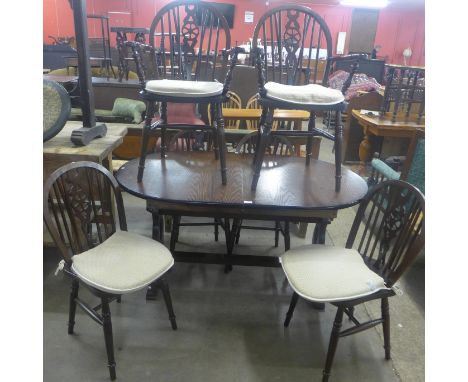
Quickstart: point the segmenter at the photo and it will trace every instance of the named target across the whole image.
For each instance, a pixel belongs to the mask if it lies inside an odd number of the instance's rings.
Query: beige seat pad
[[[223,88],[223,84],[218,82],[198,81],[168,80],[164,79],[162,80],[151,80],[146,83],[145,90],[152,93],[174,97],[195,97],[195,98],[216,96],[222,94]]]
[[[311,84],[298,86],[288,85],[272,82],[267,82],[264,86],[267,98],[268,98],[300,105],[335,105],[344,101],[344,95],[338,90],[329,88],[316,84]]]
[[[367,267],[358,251],[339,247],[320,245],[309,245],[293,249],[285,253],[280,259],[284,271],[293,290],[305,299],[320,302],[329,302],[349,300],[372,294],[381,289],[387,289],[382,278]]]
[[[165,273],[174,263],[171,253],[164,245],[150,238],[126,231],[118,231],[97,247],[72,257],[72,269],[82,281],[95,288],[105,292],[119,294],[129,293],[145,287]]]

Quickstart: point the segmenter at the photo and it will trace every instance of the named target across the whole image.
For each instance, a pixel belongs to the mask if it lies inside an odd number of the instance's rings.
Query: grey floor
[[[224,274],[222,266],[177,263],[169,273],[168,278],[179,329],[172,332],[163,300],[159,294],[156,301],[146,302],[145,291],[125,296],[120,304],[111,304],[117,367],[117,380],[122,381],[230,381],[320,381],[335,310],[333,306],[327,305],[325,311],[314,310],[306,301],[300,299],[289,328],[285,329],[283,323],[292,292],[287,284],[280,268],[268,268],[236,266],[230,274]],[[375,328],[340,340],[332,371],[331,381],[424,381],[424,257],[421,255],[399,284],[403,293],[390,299],[392,342],[392,360],[385,362],[381,329]],[[59,258],[53,249],[44,249],[43,321],[44,381],[109,381],[102,329],[78,309],[74,335],[67,334],[69,280],[62,274],[53,276]],[[244,230],[234,252],[241,253],[280,255],[283,247],[274,248],[273,232]],[[224,251],[223,241],[215,242],[211,227],[183,227],[181,231],[178,250],[201,248],[217,252]],[[146,212],[144,202],[126,194],[124,198],[129,230],[151,237],[151,216]],[[326,240],[327,244],[344,245],[355,210],[351,208],[339,212],[337,219],[328,227]],[[357,318],[364,320],[379,315],[379,303],[368,303],[356,309]],[[309,226],[306,239],[299,238],[292,229],[291,247],[311,242],[313,226]],[[331,160],[331,146],[322,142],[321,159]],[[83,288],[81,294],[94,300]]]

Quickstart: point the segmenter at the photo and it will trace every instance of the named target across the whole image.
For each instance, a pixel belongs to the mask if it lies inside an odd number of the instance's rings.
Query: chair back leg
[[[260,126],[260,138],[259,143],[256,148],[256,153],[253,178],[251,188],[252,192],[256,190],[265,153],[270,134],[272,128],[274,108],[268,108],[265,124]]]
[[[160,156],[162,160],[166,157],[167,145],[166,128],[168,121],[167,106],[167,102],[161,102],[161,116],[162,124],[161,128],[160,145]]]
[[[171,323],[171,326],[173,330],[177,330],[176,316],[175,315],[172,304],[172,300],[170,294],[169,287],[167,281],[165,277],[161,277],[159,281],[165,302],[167,310],[169,315],[169,319]]]
[[[73,334],[75,321],[76,305],[77,305],[76,300],[78,296],[79,284],[78,280],[74,279],[72,282],[69,300],[69,311],[68,330],[68,334]]]
[[[142,133],[142,139],[140,155],[138,170],[137,181],[140,182],[142,181],[145,166],[145,162],[147,153],[147,148],[150,136],[152,119],[154,112],[155,107],[154,102],[148,101],[147,104],[147,109],[146,113],[145,122]]]
[[[336,120],[335,127],[335,139],[334,143],[335,155],[335,192],[339,192],[341,188],[341,174],[342,152],[343,128],[341,118],[341,111],[337,109],[335,119]]]
[[[306,152],[306,165],[308,166],[310,163],[310,161],[312,153],[312,147],[313,139],[312,135],[307,137]],[[311,132],[315,131],[315,125],[316,117],[315,112],[311,112],[310,115],[308,123],[308,131]]]
[[[292,296],[292,297],[288,311],[286,315],[286,318],[284,322],[284,327],[288,327],[291,319],[293,315],[299,296],[295,291]]]

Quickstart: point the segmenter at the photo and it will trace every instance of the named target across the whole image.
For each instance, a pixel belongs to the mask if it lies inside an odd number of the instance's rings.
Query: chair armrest
[[[383,175],[386,179],[391,180],[398,180],[400,177],[400,173],[394,170],[384,162],[382,160],[374,158],[371,162],[372,168],[377,172]]]
[[[124,41],[124,45],[130,48],[132,52],[132,57],[135,63],[136,68],[141,88],[144,89],[146,81],[146,69],[143,63],[142,55],[145,51],[155,56],[159,54],[160,50],[149,45],[134,41]]]
[[[229,54],[231,57],[231,62],[227,73],[225,79],[223,89],[223,94],[225,95],[228,93],[230,85],[231,79],[232,81],[233,70],[237,63],[239,53],[245,53],[245,49],[240,47],[234,47],[228,52],[225,50],[223,50],[223,54]]]

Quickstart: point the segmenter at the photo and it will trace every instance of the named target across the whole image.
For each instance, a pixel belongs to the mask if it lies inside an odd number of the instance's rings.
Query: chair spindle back
[[[216,68],[224,73],[227,65],[229,49],[231,45],[229,28],[226,20],[222,14],[209,3],[191,0],[193,1],[175,1],[168,4],[161,9],[155,17],[150,28],[149,43],[157,51],[156,58],[157,74],[159,79],[201,80],[214,81]]]
[[[71,256],[84,252],[102,243],[116,231],[116,225],[114,199],[116,203],[120,230],[127,230],[122,197],[119,185],[107,169],[95,162],[73,162],[62,167],[51,174],[44,185],[44,193],[43,206],[45,222],[53,239],[67,263],[71,263]]]
[[[346,244],[346,248],[356,248],[360,253],[368,267],[383,277],[387,286],[391,287],[399,278],[424,248],[424,220],[425,200],[421,192],[409,183],[399,180],[389,180],[372,187],[360,205]]]
[[[307,7],[299,5],[292,5],[288,4],[274,8],[262,16],[258,22],[254,31],[252,52],[256,55],[257,67],[261,72],[259,76],[265,81],[271,81],[291,85],[300,85],[312,83],[326,83],[329,69],[326,59],[332,56],[332,41],[329,29],[322,17]],[[263,89],[263,83],[259,83],[259,87]]]

